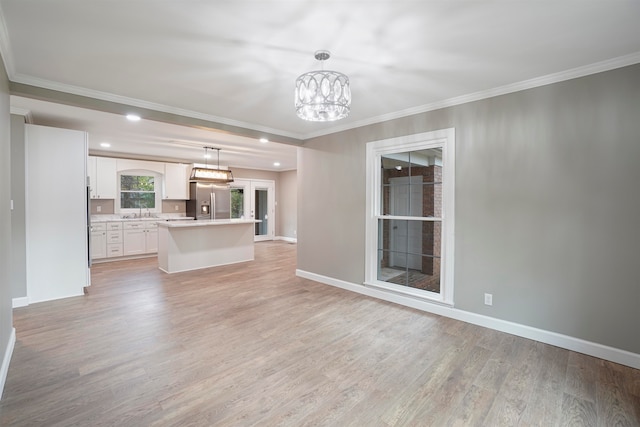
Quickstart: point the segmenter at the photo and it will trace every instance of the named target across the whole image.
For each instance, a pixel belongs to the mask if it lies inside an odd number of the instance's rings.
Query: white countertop
[[[194,217],[189,217],[177,215],[167,214],[157,214],[157,217],[144,217],[132,218],[134,217],[123,218],[122,216],[113,214],[101,214],[95,215],[91,215],[91,223],[112,222],[119,222],[142,221],[154,221],[158,222],[175,221],[186,220],[184,221],[194,220]]]
[[[158,220],[158,227],[177,228],[185,228],[193,227],[214,226],[231,225],[242,224],[253,224],[261,222],[260,220],[248,219],[223,219],[219,220],[202,220],[180,221],[166,221]]]

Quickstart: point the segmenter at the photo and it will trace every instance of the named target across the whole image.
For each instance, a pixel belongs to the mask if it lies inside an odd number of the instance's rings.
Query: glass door
[[[243,179],[235,179],[233,183],[230,184],[231,200],[231,213],[230,215],[231,219],[248,219],[252,218],[251,213],[251,181]]]
[[[255,224],[255,241],[273,240],[275,233],[275,194],[275,185],[273,181],[251,181],[251,187],[250,191],[251,197],[251,217],[261,221]]]

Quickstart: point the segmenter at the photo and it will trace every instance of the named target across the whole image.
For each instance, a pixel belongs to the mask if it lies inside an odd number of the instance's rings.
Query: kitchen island
[[[231,219],[225,220],[203,220],[164,222],[158,222],[158,265],[161,270],[168,273],[174,273],[254,260],[254,225],[259,220]]]

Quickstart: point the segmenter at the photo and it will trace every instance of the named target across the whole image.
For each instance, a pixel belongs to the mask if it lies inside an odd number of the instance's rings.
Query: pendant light
[[[308,121],[334,121],[347,117],[350,111],[351,96],[349,78],[342,73],[322,69],[305,73],[297,77],[294,99],[297,116]],[[322,62],[330,58],[330,52],[325,50],[315,51],[315,58]]]
[[[210,182],[210,183],[227,184],[234,181],[234,179],[231,171],[227,169],[227,170],[220,169],[220,148],[209,147],[205,146],[204,148],[205,152],[205,167],[193,167],[190,178],[191,181]],[[209,157],[208,150],[217,150],[218,161],[217,161],[217,169],[209,168],[207,160]]]

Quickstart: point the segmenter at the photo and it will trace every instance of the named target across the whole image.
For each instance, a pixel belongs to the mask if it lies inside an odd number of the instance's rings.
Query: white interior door
[[[255,224],[255,241],[273,240],[275,236],[275,185],[274,181],[266,181],[252,180],[250,185],[251,203],[251,208],[250,213],[251,217],[261,221]]]
[[[390,231],[391,247],[390,266],[421,270],[422,226],[422,221],[414,221],[394,220]],[[422,176],[411,177],[411,186],[408,177],[391,178],[391,199],[394,215],[400,215],[418,217],[422,217]]]

